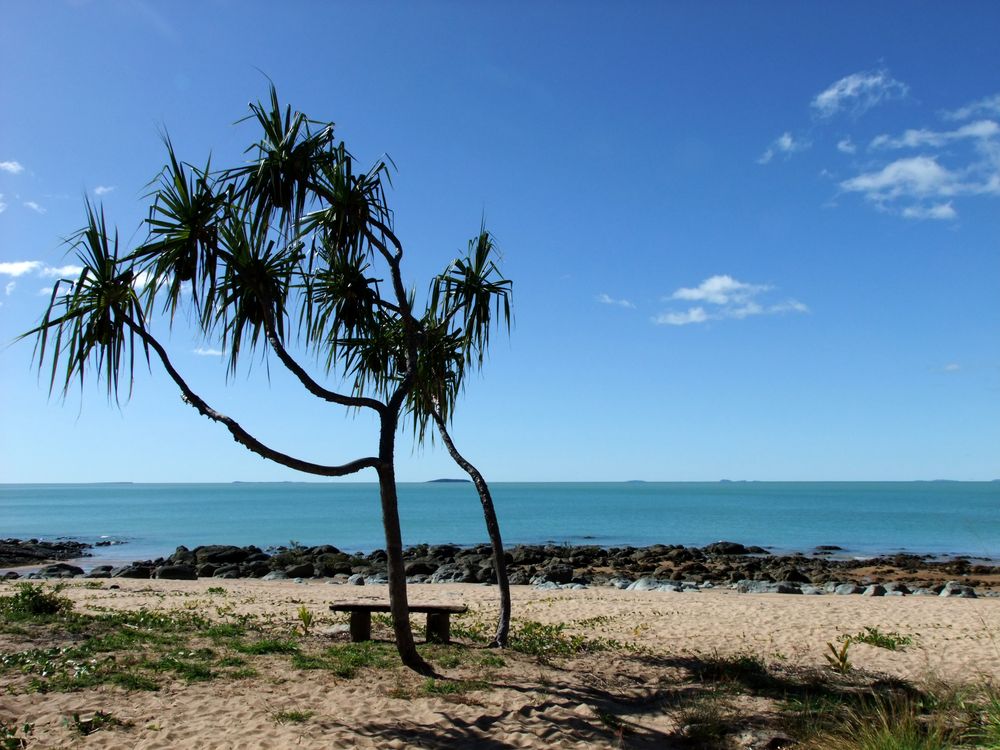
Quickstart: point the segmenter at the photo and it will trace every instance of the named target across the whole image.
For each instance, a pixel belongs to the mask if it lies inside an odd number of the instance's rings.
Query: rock
[[[973,598],[978,598],[975,590],[970,586],[962,584],[956,581],[949,581],[941,589],[939,596],[944,597]]]
[[[663,582],[657,579],[649,577],[643,577],[628,585],[626,590],[635,591],[652,591],[659,590],[663,584]]]
[[[85,578],[92,579],[99,579],[110,578],[114,566],[108,565],[102,565],[92,568],[90,572],[85,575]]]
[[[907,595],[911,593],[911,590],[904,584],[900,582],[894,581],[883,584],[887,595]]]
[[[832,552],[833,551],[843,551],[843,548],[837,545],[819,545],[814,548],[818,551]]]
[[[627,579],[622,578],[618,577],[614,577],[609,579],[607,583],[608,586],[613,587],[617,589],[622,590],[628,589],[632,582]]]
[[[213,574],[213,577],[228,579],[232,579],[241,577],[241,572],[239,564],[226,564],[218,567]]]
[[[55,563],[57,564],[48,565],[42,568],[38,572],[40,577],[51,578],[65,578],[84,575],[83,569],[77,566],[64,563]]]
[[[801,593],[804,595],[821,595],[825,592],[819,587],[809,584],[802,584],[800,587]]]
[[[862,596],[876,597],[885,595],[886,590],[881,584],[870,584],[862,592]]]
[[[364,578],[365,585],[384,585],[388,583],[388,578],[386,574],[382,573],[377,573]]]
[[[440,564],[424,559],[417,559],[405,564],[405,572],[407,576],[426,575],[433,574],[440,566]]]
[[[15,571],[7,571],[0,575],[0,580],[15,580],[21,577],[20,574]]]
[[[208,545],[196,547],[193,551],[197,563],[214,563],[218,564],[229,563],[239,563],[244,561],[250,554],[247,550],[231,545]]]
[[[530,574],[525,568],[519,568],[509,573],[508,580],[511,585],[525,585],[530,583]]]
[[[213,577],[220,566],[210,563],[204,563],[196,566],[196,573],[198,577]]]
[[[574,571],[572,566],[564,564],[551,564],[543,568],[542,572],[546,579],[558,583],[569,583],[573,579]]]
[[[348,578],[347,583],[353,585],[365,585],[365,579],[363,575],[359,573],[355,573]]]
[[[737,543],[725,541],[720,541],[704,546],[703,551],[708,554],[721,555],[741,555],[749,553],[744,545]]]
[[[559,584],[552,581],[540,580],[534,584],[535,588],[543,590],[548,590],[559,589],[561,588]]]
[[[137,579],[149,579],[152,572],[152,567],[144,564],[135,563],[123,566],[115,568],[111,571],[111,577],[115,578],[119,577]]]
[[[183,580],[196,580],[198,576],[196,570],[192,565],[183,564],[162,565],[153,571],[152,577],[158,579]]]
[[[285,568],[285,573],[288,578],[303,578],[312,577],[314,574],[314,567],[311,561],[291,566]]]
[[[833,593],[840,595],[844,595],[861,594],[865,589],[853,583],[844,583],[836,586]]]
[[[811,579],[796,568],[794,567],[786,567],[779,570],[775,575],[777,580],[786,581],[794,583],[811,583]]]
[[[736,584],[736,590],[742,593],[769,593],[792,594],[802,594],[801,588],[796,584],[792,582],[781,582],[759,581],[743,579]]]
[[[270,581],[273,580],[284,580],[288,578],[284,571],[275,570],[268,573],[262,577],[262,580]]]
[[[429,583],[472,583],[476,582],[476,576],[475,571],[460,563],[449,563],[439,567],[430,577]]]

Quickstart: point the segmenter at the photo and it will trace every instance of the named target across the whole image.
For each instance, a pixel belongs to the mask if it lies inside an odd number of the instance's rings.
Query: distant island
[[[426,483],[471,483],[471,480],[465,479],[443,478],[438,479],[430,480]]]

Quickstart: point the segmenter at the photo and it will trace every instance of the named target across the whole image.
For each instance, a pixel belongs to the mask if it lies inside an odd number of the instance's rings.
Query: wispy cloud
[[[5,295],[9,297],[16,287],[16,281],[9,281],[5,286]]]
[[[2,213],[6,210],[7,206],[7,205],[3,200],[3,194],[0,194],[0,213]]]
[[[951,373],[960,371],[962,369],[960,364],[956,363],[948,363],[941,369],[945,372]]]
[[[0,275],[7,275],[17,277],[30,273],[42,267],[42,263],[38,261],[17,261],[15,262],[0,262]]]
[[[603,304],[623,307],[624,308],[635,309],[635,304],[626,299],[615,299],[605,293],[602,293],[597,296],[597,301]]]
[[[798,141],[791,133],[787,131],[775,139],[757,160],[758,164],[767,164],[777,155],[783,155],[787,158],[793,153],[807,149],[811,145],[808,141],[800,139]]]
[[[848,137],[838,141],[837,146],[838,151],[848,154],[853,154],[857,151],[857,147],[852,141],[850,137]]]
[[[705,280],[698,287],[690,288],[679,288],[668,298],[674,300],[703,301],[719,305],[723,305],[739,302],[743,302],[760,293],[771,289],[766,285],[758,285],[743,283],[728,275],[716,275]]]
[[[78,277],[83,270],[83,266],[73,265],[67,265],[56,267],[44,265],[40,271],[40,276],[56,278]]]
[[[117,188],[114,186],[97,186],[94,190],[95,195],[102,196],[111,192]]]
[[[854,73],[838,80],[816,96],[811,103],[813,109],[820,118],[828,118],[843,111],[859,116],[868,110],[886,100],[905,98],[908,93],[908,87],[903,83],[892,78],[886,69]]]
[[[917,156],[897,160],[876,171],[864,173],[839,183],[845,191],[864,193],[869,200],[879,203],[905,196],[924,197],[934,195],[950,196],[955,194],[958,177],[945,167],[939,164],[935,157]]]
[[[950,220],[957,218],[957,213],[953,206],[951,201],[944,203],[940,203],[929,206],[907,206],[902,210],[901,215],[906,218],[915,219]]]
[[[223,351],[211,348],[199,347],[193,350],[194,354],[202,356],[221,356],[225,353]]]
[[[1000,134],[1000,126],[997,122],[990,120],[980,120],[949,131],[935,131],[924,129],[907,129],[902,136],[894,138],[886,134],[879,135],[872,140],[869,147],[873,149],[891,149],[933,147],[940,147],[951,141],[966,139],[987,139],[992,138]]]
[[[668,310],[653,318],[653,322],[659,325],[679,326],[703,323],[714,320],[733,319],[743,319],[754,316],[794,313],[806,313],[810,309],[804,304],[791,298],[780,302],[768,302],[761,298],[774,287],[764,284],[752,284],[739,281],[728,275],[717,275],[708,278],[696,287],[681,287],[667,297],[667,301],[681,300],[705,303],[689,307],[685,310]]]
[[[40,296],[47,296],[51,295],[53,291],[53,287],[43,287],[39,289],[37,294]]]
[[[41,215],[46,214],[46,209],[37,203],[33,201],[27,201],[23,203],[24,206]]]
[[[1000,115],[1000,93],[985,97],[977,101],[955,110],[942,113],[943,118],[947,120],[963,120],[968,119],[974,116],[989,115]]]
[[[12,174],[18,174],[24,171],[24,167],[17,160],[12,160],[10,161],[0,161],[0,171],[6,172]]]

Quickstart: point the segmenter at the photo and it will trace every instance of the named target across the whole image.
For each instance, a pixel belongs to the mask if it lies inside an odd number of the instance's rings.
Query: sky
[[[158,364],[138,372],[131,398],[115,406],[94,379],[61,399],[38,372],[30,341],[14,341],[42,316],[54,280],[75,274],[75,258],[63,240],[83,225],[85,198],[101,203],[126,249],[143,240],[148,187],[164,164],[163,132],[186,161],[238,166],[257,133],[241,120],[273,79],[282,101],[318,120],[330,121],[361,164],[389,156],[395,165],[389,198],[405,248],[404,279],[418,291],[464,249],[484,218],[502,250],[504,274],[514,282],[514,326],[494,340],[482,374],[470,378],[456,412],[452,433],[461,451],[492,481],[997,479],[1000,469],[1000,5],[991,2],[701,3],[660,2],[364,3],[108,0],[5,2],[0,8],[0,428],[0,482],[309,480],[250,453],[185,404]],[[276,449],[322,463],[339,463],[376,452],[375,424],[305,395],[279,363],[254,360],[228,380],[219,343],[162,323],[155,329],[194,389]],[[462,476],[439,444],[415,446],[409,431],[400,430],[396,473],[403,482]]]

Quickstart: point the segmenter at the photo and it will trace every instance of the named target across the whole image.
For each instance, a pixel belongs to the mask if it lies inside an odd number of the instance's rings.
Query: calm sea
[[[717,483],[498,483],[491,486],[506,543],[557,543],[642,546],[661,542],[700,545],[723,539],[787,550],[809,551],[819,544],[837,544],[853,555],[905,551],[1000,558],[1000,482],[817,483],[723,482]],[[103,560],[144,559],[171,552],[175,546],[215,543],[278,545],[294,540],[306,545],[329,543],[347,551],[367,551],[384,545],[376,484],[361,483],[234,483],[230,484],[152,484],[0,485],[0,537],[73,538],[91,542],[112,538],[127,544],[94,550]],[[487,539],[477,494],[469,483],[400,484],[400,508],[404,543],[482,543]]]

